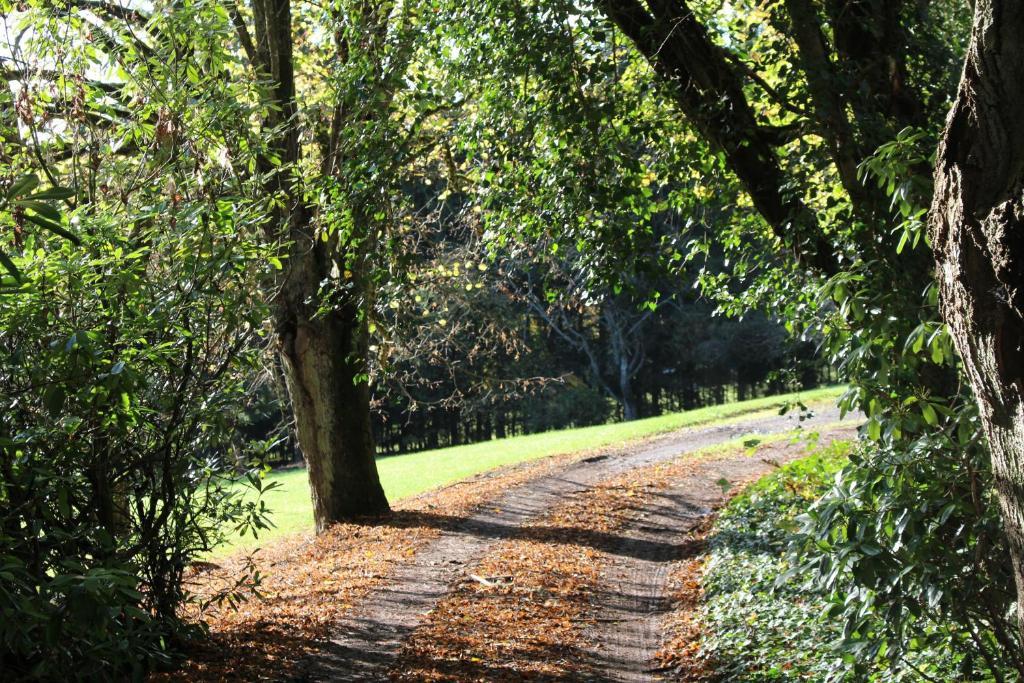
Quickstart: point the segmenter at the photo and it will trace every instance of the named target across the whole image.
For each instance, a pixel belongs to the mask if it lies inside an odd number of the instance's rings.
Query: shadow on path
[[[539,526],[491,521],[465,516],[451,516],[438,513],[418,511],[399,511],[390,518],[380,520],[378,524],[392,524],[401,528],[421,527],[445,530],[454,530],[480,538],[492,540],[526,540],[551,544],[570,542],[609,554],[645,558],[656,557],[670,559],[679,559],[685,556],[688,544],[680,539],[666,540],[629,538],[630,528],[620,533],[608,533],[577,526]],[[703,517],[709,510],[673,496],[676,500],[662,513],[663,517],[684,525]],[[625,508],[617,512],[624,517],[632,517],[637,508]],[[650,529],[656,534],[658,529]]]
[[[621,532],[610,533],[583,526],[541,526],[530,523],[552,508],[626,471],[673,460],[683,454],[720,444],[753,432],[779,433],[797,426],[791,417],[768,416],[674,433],[579,461],[558,472],[515,487],[469,516],[453,516],[430,510],[397,511],[372,523],[400,528],[427,528],[441,531],[441,535],[394,568],[387,581],[348,613],[305,666],[304,680],[386,681],[389,667],[395,663],[403,642],[441,600],[496,543],[507,540],[526,540],[554,545],[567,543],[590,548],[626,563],[632,569],[657,565],[655,584],[660,585],[668,565],[697,551],[678,530],[689,528],[709,512],[709,505],[723,494],[714,482],[721,476],[713,463],[701,471],[700,495],[694,495],[692,480],[671,492],[645,491],[639,498],[649,499],[644,507],[622,506],[614,515],[640,521],[638,526],[627,525]],[[646,601],[655,587],[649,581],[610,587],[607,599],[621,605],[624,620],[663,607]],[[498,662],[468,662],[481,670],[479,676],[468,675],[455,647],[454,651],[461,675],[472,680],[515,680]],[[570,657],[554,645],[521,653],[523,657]],[[623,659],[637,663],[639,651],[626,646]],[[583,676],[588,680],[605,679],[604,671],[598,667]],[[836,411],[825,411],[814,420],[824,422],[836,419]],[[569,661],[587,661],[576,652]],[[458,624],[452,624],[452,632],[458,637]],[[746,458],[756,467],[756,459]],[[658,514],[648,516],[654,507]]]

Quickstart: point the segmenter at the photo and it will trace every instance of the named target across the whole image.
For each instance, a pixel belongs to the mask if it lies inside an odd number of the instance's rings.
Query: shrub
[[[704,580],[706,600],[701,612],[708,633],[701,647],[724,681],[812,680],[817,681],[879,681],[921,680],[923,674],[934,680],[960,680],[971,658],[964,651],[932,638],[906,642],[900,658],[887,658],[884,651],[865,652],[858,658],[849,651],[844,621],[833,618],[831,592],[814,581],[800,581],[802,563],[788,551],[806,521],[799,518],[833,483],[844,467],[850,444],[835,444],[764,479],[733,500],[719,517],[709,541],[709,557]],[[871,605],[863,605],[863,621],[871,630],[884,628],[884,615],[871,609]],[[933,622],[928,633],[956,631],[957,625],[951,621]]]
[[[0,417],[0,667],[6,680],[25,678],[120,679],[140,677],[147,668],[170,659],[175,641],[190,634],[176,614],[189,595],[182,578],[191,562],[210,550],[223,535],[264,525],[262,502],[233,483],[240,478],[260,489],[259,471],[236,474],[234,459],[226,457],[245,376],[251,372],[261,307],[252,301],[255,248],[237,236],[237,206],[203,200],[131,217],[114,209],[78,212],[75,217],[82,245],[29,238],[18,260],[21,284],[0,297],[0,385],[3,389]],[[241,578],[239,590],[258,577]]]
[[[850,460],[823,495],[800,520],[800,530],[792,537],[794,576],[800,576],[829,599],[827,615],[843,627],[837,644],[848,666],[865,671],[881,659],[895,670],[905,669],[918,651],[958,652],[956,675],[967,680],[1002,680],[1023,661],[1014,623],[1011,565],[989,479],[987,452],[968,446],[947,447],[948,436],[940,430],[930,438],[919,438],[913,451],[903,452],[866,445],[852,452]],[[930,661],[920,663],[921,670],[936,676]],[[955,468],[948,465],[952,453],[962,458]]]

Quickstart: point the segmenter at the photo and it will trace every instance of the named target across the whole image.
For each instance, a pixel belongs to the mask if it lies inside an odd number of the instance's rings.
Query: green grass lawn
[[[806,404],[835,401],[845,387],[830,387],[800,393],[749,400],[628,422],[546,432],[409,454],[379,457],[377,461],[380,478],[388,499],[394,502],[495,468],[551,456],[596,449],[640,439],[690,426],[725,420],[764,411],[776,411],[784,402],[798,398]],[[312,512],[306,473],[301,467],[269,473],[268,480],[279,482],[279,487],[265,494],[267,505],[272,509],[275,528],[263,531],[258,539],[248,537],[235,539],[218,549],[214,555],[222,555],[239,549],[252,550],[280,537],[313,529]]]

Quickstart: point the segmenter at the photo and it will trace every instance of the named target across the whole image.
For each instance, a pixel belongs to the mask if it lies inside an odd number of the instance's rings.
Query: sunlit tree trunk
[[[261,170],[269,177],[267,190],[284,199],[268,226],[269,238],[285,242],[287,253],[273,296],[274,324],[292,404],[298,441],[307,464],[317,532],[335,522],[383,512],[389,508],[376,471],[366,360],[368,343],[365,316],[360,316],[360,306],[365,305],[365,287],[361,287],[358,273],[348,284],[348,288],[322,306],[321,286],[346,268],[340,246],[317,238],[312,227],[312,212],[303,202],[299,181],[291,176],[301,160],[292,55],[290,0],[253,0],[254,38],[251,42],[239,21],[240,40],[257,69],[271,77],[274,105],[265,124],[267,131],[277,131],[271,144],[285,172],[267,162]]]
[[[639,412],[635,395],[632,383],[633,375],[629,366],[628,360],[625,356],[621,356],[618,360],[619,372],[619,387],[624,421],[631,421],[639,418]]]
[[[318,316],[308,309],[303,293],[316,297],[315,273],[319,270],[314,263],[306,263],[290,275],[299,281],[277,305],[276,330],[293,408],[297,435],[307,465],[317,530],[321,531],[330,523],[358,516],[384,512],[389,508],[377,474],[370,408],[370,391],[366,375],[367,331],[354,301],[344,301]]]
[[[982,423],[990,445],[995,483],[1015,572],[1018,596],[1024,596],[1024,366],[1024,40],[1024,5],[1016,0],[977,0],[971,41],[955,105],[949,115],[937,158],[934,200],[931,217],[932,239],[941,289],[943,313],[953,335],[979,405]],[[1024,609],[1018,607],[1018,618],[1024,635]]]

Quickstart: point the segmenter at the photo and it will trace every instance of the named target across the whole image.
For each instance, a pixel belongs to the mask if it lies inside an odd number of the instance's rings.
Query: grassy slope
[[[402,455],[381,457],[377,461],[382,483],[389,500],[394,501],[421,493],[495,468],[545,457],[606,447],[687,427],[778,408],[785,401],[798,398],[805,403],[833,401],[844,389],[832,387],[794,394],[756,399],[628,422],[547,432]],[[312,526],[312,512],[305,470],[293,468],[268,475],[270,480],[280,482],[280,487],[266,494],[267,505],[272,509],[275,528],[261,533],[258,541],[251,538],[238,539],[219,550],[217,555],[237,549],[252,550],[278,537],[310,530]]]

